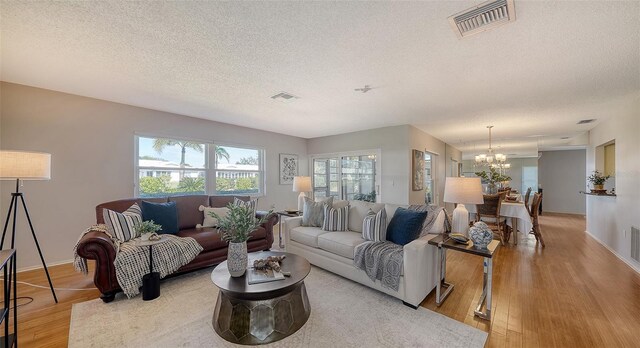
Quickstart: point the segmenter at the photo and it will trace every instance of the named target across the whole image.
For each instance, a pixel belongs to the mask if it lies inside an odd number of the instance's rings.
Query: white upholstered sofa
[[[364,218],[369,209],[377,212],[384,208],[387,215],[387,223],[392,219],[396,208],[408,206],[379,203],[371,203],[360,201],[350,201],[348,231],[336,232],[328,232],[319,227],[301,227],[302,217],[287,218],[284,223],[285,247],[286,251],[305,257],[312,264],[400,299],[405,304],[411,307],[416,308],[436,285],[437,279],[437,248],[428,244],[429,240],[444,231],[445,221],[445,212],[441,211],[430,231],[434,234],[428,234],[405,245],[403,249],[403,259],[404,267],[401,277],[398,292],[381,286],[380,281],[372,282],[365,272],[354,266],[354,248],[365,241],[362,237],[362,227]],[[335,201],[333,206],[338,207],[346,205],[347,201]],[[381,240],[386,240],[386,231],[381,234]]]

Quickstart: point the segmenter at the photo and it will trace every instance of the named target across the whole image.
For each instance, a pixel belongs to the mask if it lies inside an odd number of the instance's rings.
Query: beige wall
[[[290,185],[278,185],[278,153],[299,153],[301,175],[307,175],[307,143],[305,139],[120,104],[4,82],[0,86],[0,148],[39,151],[52,153],[52,180],[25,182],[23,189],[47,263],[54,264],[72,259],[72,249],[81,232],[95,222],[95,206],[101,202],[130,197],[134,195],[134,136],[136,132],[257,146],[266,149],[266,196],[259,199],[259,208],[266,209],[273,205],[281,209],[296,203],[296,195]],[[20,269],[40,265],[23,216],[20,215],[17,242]],[[0,184],[0,213],[5,214],[14,183],[5,181]]]
[[[623,103],[621,108],[622,112],[603,122],[590,131],[590,142],[586,154],[586,170],[585,177],[590,174],[596,167],[596,148],[614,139],[616,144],[615,159],[615,186],[617,197],[586,196],[587,232],[597,239],[624,261],[640,273],[640,263],[631,258],[631,239],[630,230],[631,226],[640,227],[640,136],[640,95],[636,93]]]

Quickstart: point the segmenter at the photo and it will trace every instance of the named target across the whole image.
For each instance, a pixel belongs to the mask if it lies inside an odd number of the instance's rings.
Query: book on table
[[[248,272],[248,284],[256,284],[274,281],[281,280],[285,278],[283,274],[278,271],[274,271],[270,269],[266,270],[258,270],[254,268],[249,268],[247,274]]]

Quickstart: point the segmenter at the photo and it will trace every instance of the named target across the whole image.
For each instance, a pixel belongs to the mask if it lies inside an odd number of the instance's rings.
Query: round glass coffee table
[[[310,314],[310,307],[304,280],[310,271],[310,263],[304,258],[295,254],[280,252],[258,252],[249,254],[249,265],[253,265],[253,260],[275,255],[286,255],[281,264],[282,272],[291,272],[291,276],[281,280],[256,284],[248,284],[247,275],[235,278],[231,277],[228,270],[226,261],[220,264],[212,271],[211,278],[213,282],[219,289],[218,296],[212,320],[214,330],[224,339],[233,343],[251,345],[266,344],[280,340],[294,333],[305,324]]]

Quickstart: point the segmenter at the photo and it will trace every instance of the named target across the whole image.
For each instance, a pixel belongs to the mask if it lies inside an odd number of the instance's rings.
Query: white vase
[[[229,272],[232,277],[239,277],[243,276],[247,268],[248,261],[247,252],[247,245],[246,241],[239,243],[229,242],[228,248],[227,265]]]

